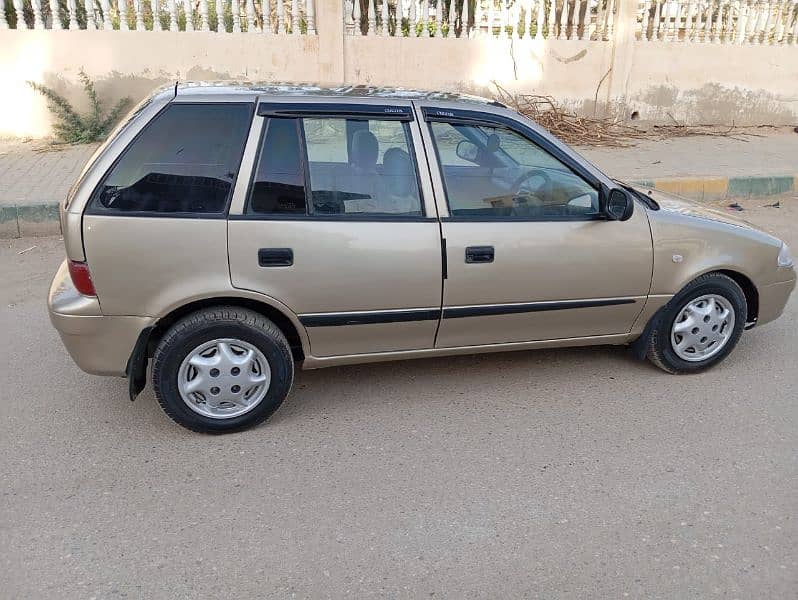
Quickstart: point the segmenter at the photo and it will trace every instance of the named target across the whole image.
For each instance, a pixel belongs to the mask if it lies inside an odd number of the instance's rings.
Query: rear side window
[[[268,119],[251,188],[246,213],[268,215],[317,215],[358,218],[383,217],[422,217],[423,211],[407,123],[392,120],[328,118],[273,118]]]
[[[224,212],[237,174],[252,116],[252,104],[172,104],[159,114],[128,147],[95,193],[94,207],[100,210],[127,213],[210,214]]]

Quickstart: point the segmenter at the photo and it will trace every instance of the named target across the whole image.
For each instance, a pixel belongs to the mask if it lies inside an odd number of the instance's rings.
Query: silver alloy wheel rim
[[[707,294],[694,299],[687,303],[682,309],[674,321],[671,333],[671,343],[674,351],[678,357],[686,361],[695,362],[707,360],[721,351],[731,338],[735,323],[735,311],[731,304],[725,297],[715,294]]]
[[[188,354],[181,363],[178,373],[178,388],[181,398],[190,409],[203,416],[215,419],[227,419],[236,417],[251,411],[263,400],[270,386],[271,376],[270,366],[265,356],[256,346],[241,340],[230,338],[222,338],[203,343]]]

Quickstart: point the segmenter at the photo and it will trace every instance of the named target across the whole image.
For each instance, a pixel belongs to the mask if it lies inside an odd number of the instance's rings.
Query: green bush
[[[81,68],[79,77],[91,106],[90,112],[86,114],[79,114],[64,97],[48,87],[31,81],[27,82],[31,87],[45,97],[49,109],[57,120],[53,127],[59,142],[72,144],[96,142],[104,139],[130,103],[130,98],[124,97],[116,103],[107,115],[103,116],[103,109],[95,90],[93,82]]]

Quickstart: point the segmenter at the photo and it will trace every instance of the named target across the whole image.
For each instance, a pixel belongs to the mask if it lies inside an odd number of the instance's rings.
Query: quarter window
[[[172,104],[154,118],[130,145],[108,174],[96,193],[95,207],[116,212],[193,213],[205,214],[224,212],[235,180],[251,120],[252,108],[250,104]]]
[[[270,118],[267,123],[247,212],[265,214],[289,213],[315,215],[368,216],[419,216],[423,214],[407,124],[397,121],[326,118],[312,118],[294,119]]]
[[[535,220],[583,219],[595,216],[599,213],[598,192],[565,165],[528,139],[506,128],[433,122],[431,128],[441,168],[451,215],[464,217],[513,218]]]

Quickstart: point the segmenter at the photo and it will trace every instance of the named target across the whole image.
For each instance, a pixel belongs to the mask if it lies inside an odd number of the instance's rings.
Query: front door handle
[[[258,250],[258,263],[260,267],[281,267],[293,265],[293,252],[291,248],[262,248]]]
[[[465,263],[491,263],[494,261],[495,251],[493,246],[471,246],[465,248]]]

